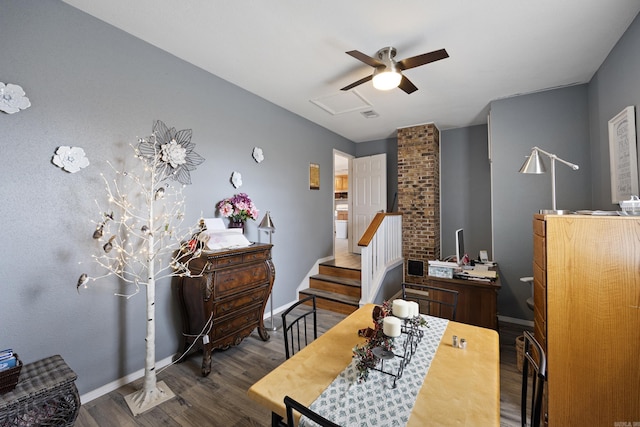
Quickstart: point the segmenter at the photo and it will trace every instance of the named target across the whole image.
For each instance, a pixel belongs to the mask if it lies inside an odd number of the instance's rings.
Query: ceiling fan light
[[[398,87],[401,81],[402,76],[399,72],[395,71],[383,71],[385,72],[376,73],[373,77],[373,85],[376,89],[381,90],[389,90]]]

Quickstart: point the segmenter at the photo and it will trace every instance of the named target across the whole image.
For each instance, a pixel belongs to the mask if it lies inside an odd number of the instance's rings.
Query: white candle
[[[409,308],[409,313],[410,317],[414,317],[419,315],[419,304],[415,301],[410,301],[408,302]]]
[[[400,318],[407,318],[409,315],[409,307],[407,303],[407,301],[401,299],[397,299],[393,301],[392,311],[394,316],[396,316]]]
[[[391,337],[396,337],[400,336],[401,332],[401,321],[397,317],[391,316],[386,316],[383,321],[383,332],[386,336]]]

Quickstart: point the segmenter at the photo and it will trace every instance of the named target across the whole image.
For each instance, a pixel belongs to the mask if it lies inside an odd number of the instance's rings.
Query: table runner
[[[370,370],[368,380],[359,383],[355,358],[344,370],[310,406],[310,409],[344,427],[356,426],[361,427],[403,427],[407,424],[417,396],[448,324],[448,320],[424,315],[429,327],[423,328],[424,334],[409,364],[405,366],[403,376],[396,381],[396,389],[392,388],[394,377],[375,370]],[[397,373],[400,361],[398,357],[384,362],[384,371]],[[395,341],[395,354],[401,354],[406,335],[402,334]],[[301,416],[299,427],[309,427],[318,425]]]

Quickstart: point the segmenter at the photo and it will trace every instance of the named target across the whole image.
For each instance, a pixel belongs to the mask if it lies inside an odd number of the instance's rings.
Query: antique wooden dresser
[[[192,277],[180,277],[176,283],[183,323],[183,330],[178,357],[191,350],[203,350],[202,375],[207,376],[211,371],[212,352],[216,349],[225,349],[233,345],[237,345],[257,327],[259,335],[263,341],[270,339],[263,320],[266,303],[270,295],[275,276],[275,271],[271,258],[271,244],[254,243],[250,247],[219,251],[205,251],[200,257],[190,261],[189,266]]]

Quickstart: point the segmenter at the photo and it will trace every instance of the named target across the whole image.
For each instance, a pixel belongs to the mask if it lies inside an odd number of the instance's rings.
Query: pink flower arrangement
[[[229,218],[234,221],[244,222],[248,219],[256,220],[258,217],[259,211],[246,193],[238,193],[232,197],[224,199],[217,204],[217,207],[221,215],[226,218]]]

